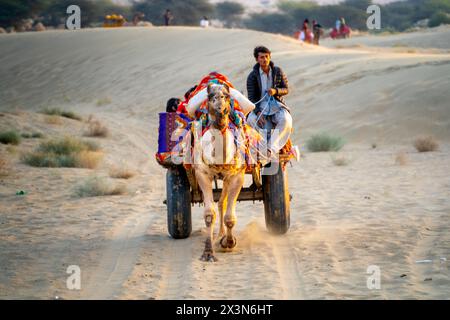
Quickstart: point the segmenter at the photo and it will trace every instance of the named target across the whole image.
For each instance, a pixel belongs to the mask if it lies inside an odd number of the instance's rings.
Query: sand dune
[[[448,52],[450,48],[450,28],[445,25],[439,27],[427,29],[415,32],[394,34],[392,35],[388,34],[375,37],[371,36],[355,36],[349,39],[335,40],[328,39],[323,42],[324,45],[332,47],[337,46],[346,46],[353,47],[355,46],[378,47],[397,49],[422,49],[432,51],[436,51],[437,49]]]
[[[54,31],[0,36],[0,131],[15,128],[22,132],[40,131],[48,138],[68,135],[82,137],[87,123],[63,118],[59,124],[49,124],[46,116],[37,112],[49,106],[75,111],[86,119],[91,113],[111,130],[110,137],[89,139],[101,143],[105,157],[98,169],[33,168],[20,163],[20,153],[38,145],[39,139],[26,139],[17,147],[0,146],[1,155],[10,163],[10,175],[0,178],[0,298],[27,298],[50,299],[57,295],[67,299],[88,298],[175,299],[261,299],[349,299],[448,298],[450,289],[449,257],[450,187],[448,180],[450,145],[450,55],[448,51],[449,28],[435,29],[428,35],[437,41],[422,40],[421,34],[353,38],[347,42],[325,42],[323,47],[305,46],[290,38],[251,31],[189,28],[182,27],[154,28],[95,29],[76,32]],[[245,78],[253,65],[252,48],[258,44],[268,45],[273,52],[273,59],[288,75],[292,91],[287,99],[295,121],[294,142],[301,146],[312,133],[325,130],[342,136],[349,142],[340,153],[351,161],[348,166],[334,167],[328,153],[308,153],[289,169],[290,190],[294,197],[291,206],[291,229],[285,237],[274,237],[265,231],[262,203],[239,203],[237,229],[238,245],[232,253],[219,252],[217,264],[206,264],[198,260],[204,238],[202,208],[194,207],[192,237],[177,242],[166,235],[165,172],[153,159],[157,141],[157,113],[164,110],[165,101],[171,96],[180,96],[207,73],[214,70],[226,74],[240,91],[245,92]],[[136,176],[126,181],[127,195],[79,199],[74,196],[74,187],[90,175],[107,176],[111,166],[125,166],[136,171]],[[411,143],[418,135],[434,135],[440,143],[439,152],[417,153]],[[66,290],[67,265],[79,265],[82,271],[82,290]],[[381,267],[381,290],[368,290],[366,269],[371,265]],[[405,165],[397,165],[394,160],[400,151],[407,160]],[[26,190],[26,196],[15,196],[17,190]],[[426,258],[434,262],[415,263]]]

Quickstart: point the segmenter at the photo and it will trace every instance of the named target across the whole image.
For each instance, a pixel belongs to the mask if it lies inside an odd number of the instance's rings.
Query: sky
[[[229,0],[235,2],[239,2],[247,8],[247,12],[259,12],[265,10],[271,11],[276,10],[276,4],[279,0]],[[314,1],[321,5],[331,4],[335,4],[344,1],[342,0],[316,0]],[[391,2],[400,1],[404,0],[373,0],[373,3],[383,4]],[[224,0],[208,0],[212,3],[224,2]],[[302,1],[308,1],[306,0],[290,0],[295,1],[301,2]]]
[[[264,3],[268,3],[269,6],[274,4],[279,0],[229,0],[241,3],[243,3],[242,4],[251,8],[254,7],[265,7]],[[317,3],[322,4],[332,4],[337,3],[342,1],[344,0],[315,0]],[[380,3],[382,4],[397,1],[395,0],[373,0],[374,3]],[[114,2],[120,4],[127,4],[131,1],[127,0],[111,0]],[[226,0],[210,0],[211,3],[223,2]],[[295,1],[306,1],[304,0],[292,0]]]

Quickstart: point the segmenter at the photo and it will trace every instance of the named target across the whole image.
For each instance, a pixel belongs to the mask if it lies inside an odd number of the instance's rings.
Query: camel
[[[230,96],[230,88],[226,85],[209,84],[207,89],[209,128],[199,139],[194,139],[194,151],[195,155],[194,168],[196,180],[203,194],[204,206],[204,219],[208,233],[205,243],[204,251],[200,260],[213,262],[217,260],[213,249],[214,233],[214,226],[216,219],[216,211],[213,196],[212,182],[216,179],[223,179],[222,193],[218,202],[219,220],[220,227],[218,235],[220,245],[227,250],[235,247],[237,242],[232,230],[236,223],[236,217],[235,213],[236,201],[243,185],[245,172],[245,162],[239,149],[236,145],[235,140],[243,141],[245,135],[229,130]]]

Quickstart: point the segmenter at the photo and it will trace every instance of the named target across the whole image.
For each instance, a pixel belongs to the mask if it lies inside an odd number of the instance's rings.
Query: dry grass
[[[314,152],[319,152],[338,151],[344,146],[345,142],[342,138],[338,136],[334,136],[324,132],[312,135],[306,142],[306,146],[309,151]]]
[[[8,145],[6,148],[6,151],[12,155],[18,154],[17,153],[17,147],[12,145]]]
[[[42,133],[38,132],[35,132],[31,133],[22,133],[21,136],[22,138],[29,139],[33,139],[44,138],[44,135]]]
[[[43,142],[33,151],[22,155],[21,159],[23,163],[36,167],[75,167],[92,169],[97,167],[103,156],[98,145],[92,142],[79,140],[74,138],[66,137],[66,138],[50,140],[50,141]]]
[[[71,111],[65,111],[57,108],[53,108],[51,109],[47,108],[40,112],[50,116],[58,116],[67,118],[79,121],[83,120],[82,119],[82,117],[78,115]]]
[[[103,158],[103,153],[98,151],[82,151],[76,155],[75,158],[75,167],[85,168],[92,169],[96,168]]]
[[[408,161],[408,158],[405,152],[398,152],[396,155],[395,160],[395,164],[398,165],[402,166],[407,165]]]
[[[439,146],[439,145],[436,139],[432,136],[424,136],[426,137],[421,137],[417,138],[414,142],[414,146],[418,152],[429,152],[438,150]]]
[[[9,175],[10,171],[10,169],[8,161],[0,155],[0,177],[3,177]]]
[[[352,162],[343,155],[339,155],[337,156],[331,156],[332,163],[336,166],[346,166]]]
[[[61,125],[62,123],[62,121],[60,117],[56,115],[47,115],[45,118],[45,123],[53,125]]]
[[[105,137],[109,136],[109,129],[98,120],[94,119],[91,116],[88,121],[88,128],[84,135],[90,137]]]
[[[111,104],[112,100],[108,97],[105,97],[98,99],[96,103],[97,106],[103,106]]]
[[[22,116],[26,114],[25,111],[22,110],[25,109],[21,106],[16,106],[18,105],[14,106],[12,111],[9,113],[16,116]]]
[[[128,179],[132,178],[135,174],[135,172],[125,167],[122,168],[114,167],[110,169],[109,174],[111,178],[120,179]]]
[[[396,48],[405,48],[409,47],[409,46],[403,43],[396,43],[391,47]]]
[[[112,185],[109,181],[104,178],[97,177],[93,177],[88,179],[83,183],[76,188],[75,192],[78,197],[92,197],[101,196],[122,195],[127,192],[125,185],[121,184],[116,185]]]
[[[40,143],[39,150],[46,153],[51,152],[57,154],[65,154],[78,153],[82,151],[99,151],[100,147],[95,143],[91,141],[85,141],[70,137],[65,137],[63,138],[55,139]]]

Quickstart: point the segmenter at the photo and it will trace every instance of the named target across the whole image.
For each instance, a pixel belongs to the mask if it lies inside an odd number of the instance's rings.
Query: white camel
[[[245,114],[253,110],[254,106],[251,102],[236,90],[225,85],[210,84],[207,88],[197,94],[190,102],[187,108],[188,112],[193,115],[200,102],[206,98],[208,106],[209,129],[198,139],[194,139],[194,169],[196,179],[203,194],[204,208],[204,218],[208,233],[203,254],[200,260],[207,261],[217,261],[214,252],[213,244],[214,236],[214,226],[216,218],[216,211],[214,203],[212,184],[215,179],[223,179],[222,192],[218,204],[220,229],[219,230],[220,245],[224,248],[231,249],[236,246],[236,238],[233,234],[233,228],[236,223],[235,207],[238,196],[244,183],[245,167],[245,161],[238,147],[245,139],[243,133],[229,129],[229,116],[231,108],[230,103],[231,96],[239,102]]]

